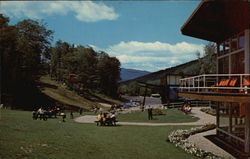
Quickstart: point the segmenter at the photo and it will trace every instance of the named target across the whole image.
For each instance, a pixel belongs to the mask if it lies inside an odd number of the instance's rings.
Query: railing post
[[[242,90],[242,84],[243,86],[242,79],[242,73],[240,76],[240,90]]]
[[[205,80],[206,76],[204,74],[203,77],[203,83],[204,81],[203,86],[205,90],[206,84],[205,82],[206,78]]]
[[[193,90],[195,86],[195,78],[193,78]]]
[[[188,79],[188,92],[190,92],[190,79]]]
[[[198,94],[200,90],[199,89],[200,89],[199,85],[200,87],[200,77],[198,77],[198,92]]]

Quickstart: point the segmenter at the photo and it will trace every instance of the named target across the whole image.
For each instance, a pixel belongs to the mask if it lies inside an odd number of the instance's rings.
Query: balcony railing
[[[198,92],[196,93],[203,92],[208,92],[213,93],[211,92],[218,93],[218,92],[231,93],[250,94],[250,74],[206,74],[202,75],[196,76],[180,79],[180,92]]]

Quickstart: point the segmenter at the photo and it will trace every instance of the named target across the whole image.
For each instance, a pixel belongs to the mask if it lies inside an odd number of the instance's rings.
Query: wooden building
[[[217,130],[216,139],[234,151],[234,155],[238,158],[250,158],[250,21],[249,23],[250,15],[249,9],[250,7],[250,1],[244,0],[202,0],[201,2],[181,29],[182,33],[189,36],[215,42],[217,45],[217,74],[202,75],[180,79],[181,83],[179,96],[202,100],[208,100],[217,102]]]

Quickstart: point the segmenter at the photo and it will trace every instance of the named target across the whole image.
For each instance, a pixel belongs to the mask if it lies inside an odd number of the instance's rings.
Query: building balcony
[[[250,103],[250,74],[209,74],[205,75],[206,74],[202,75],[191,77],[180,79],[180,85],[179,96],[187,98],[197,99],[202,100],[206,100],[222,102],[235,102]]]

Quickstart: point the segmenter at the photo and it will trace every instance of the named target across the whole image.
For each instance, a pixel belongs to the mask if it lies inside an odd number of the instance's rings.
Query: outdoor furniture
[[[104,121],[100,120],[95,121],[95,122],[97,125],[98,126],[116,126],[116,124],[118,121],[114,118],[106,118]]]

